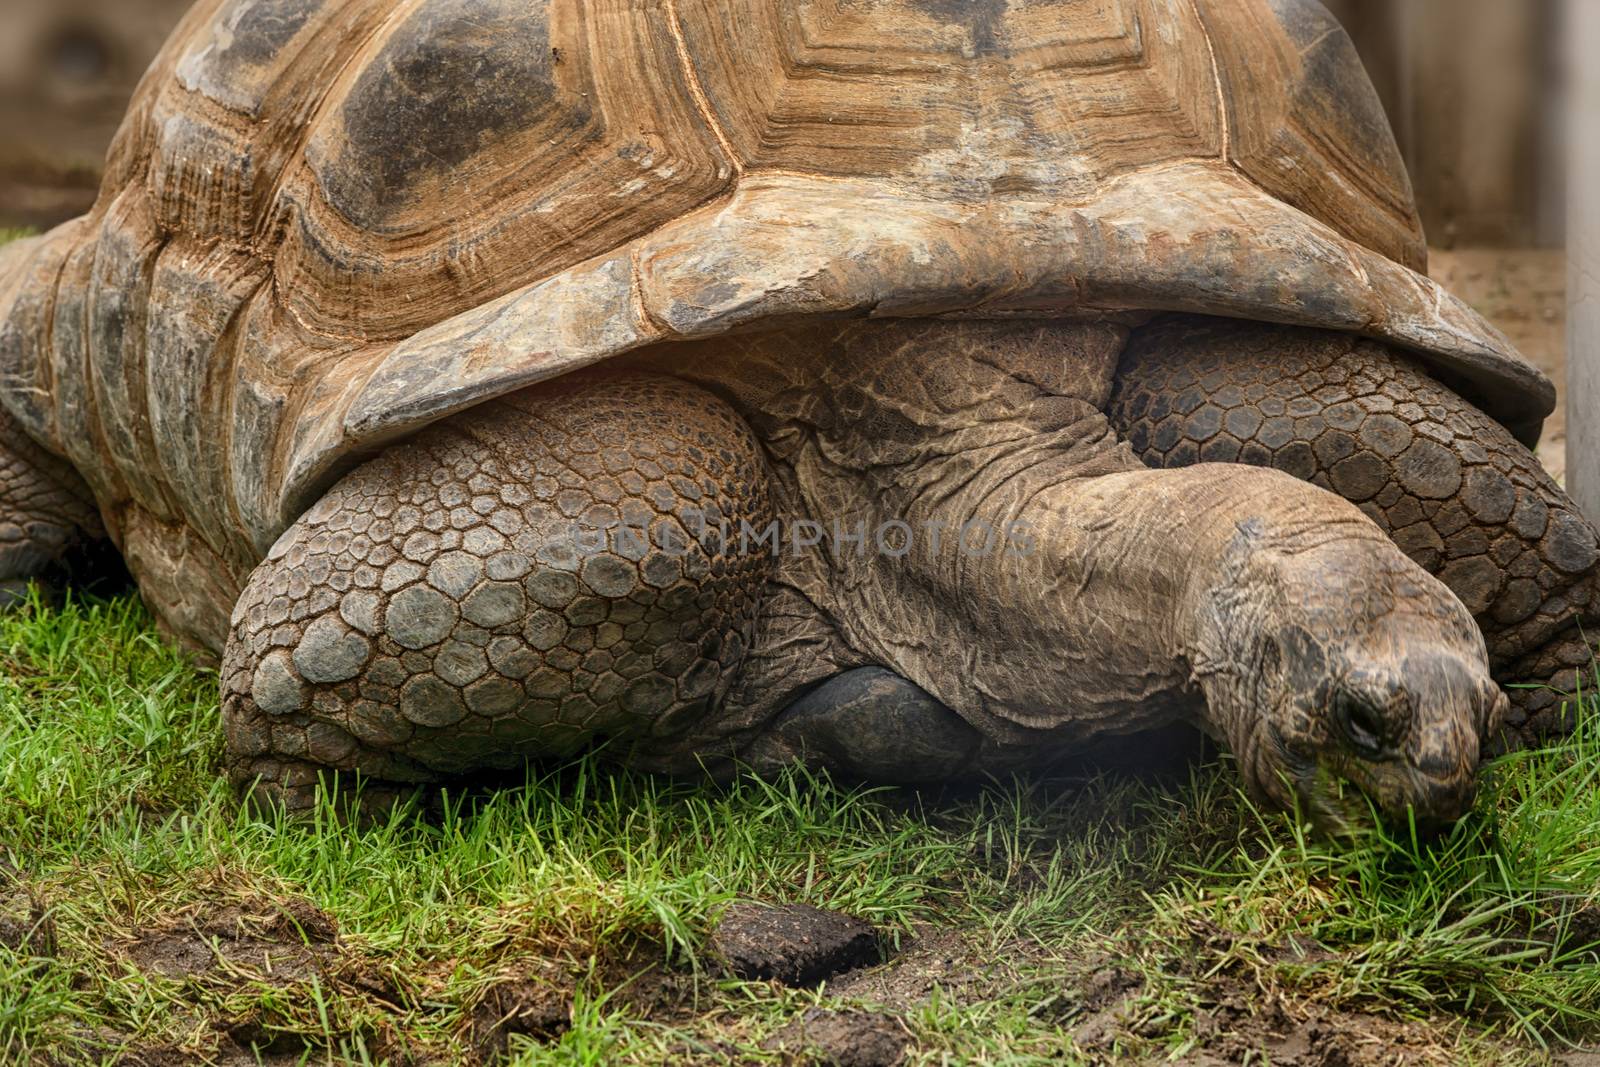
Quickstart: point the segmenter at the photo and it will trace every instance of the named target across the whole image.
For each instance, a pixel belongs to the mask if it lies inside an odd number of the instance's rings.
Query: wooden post
[[[1600,524],[1600,66],[1594,62],[1594,49],[1600,46],[1600,4],[1592,0],[1566,0],[1567,75],[1571,89],[1568,107],[1569,149],[1568,215],[1568,315],[1566,488],[1590,519]]]

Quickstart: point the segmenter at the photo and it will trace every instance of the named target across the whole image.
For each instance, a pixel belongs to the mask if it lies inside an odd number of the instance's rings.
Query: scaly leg
[[[566,756],[605,739],[624,757],[632,744],[667,745],[708,713],[733,679],[751,639],[768,557],[731,552],[718,538],[719,517],[761,525],[771,521],[765,462],[743,419],[711,393],[671,378],[600,373],[566,379],[471,410],[406,441],[346,477],[282,537],[251,578],[236,610],[222,668],[223,705],[230,773],[235,782],[291,809],[308,807],[321,772],[332,769],[393,783],[424,782],[474,770],[515,767],[531,756]]]

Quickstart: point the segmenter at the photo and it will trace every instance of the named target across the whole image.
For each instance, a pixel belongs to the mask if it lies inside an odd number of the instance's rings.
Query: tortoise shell
[[[241,576],[335,477],[378,447],[469,405],[647,345],[775,326],[806,316],[1092,316],[1177,309],[1353,331],[1415,349],[1526,440],[1553,406],[1553,386],[1486,323],[1424,276],[1426,250],[1401,157],[1348,37],[1314,0],[205,0],[187,17],[145,79],[111,153],[105,186],[91,215],[0,255],[0,362],[6,406],[40,439],[66,453],[94,487],[114,531],[130,509],[199,536]]]

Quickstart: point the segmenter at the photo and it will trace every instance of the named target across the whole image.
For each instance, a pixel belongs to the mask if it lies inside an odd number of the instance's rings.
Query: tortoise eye
[[[1348,745],[1360,756],[1371,759],[1383,759],[1393,756],[1395,728],[1385,709],[1359,694],[1342,692],[1334,700],[1334,716],[1343,737]]]

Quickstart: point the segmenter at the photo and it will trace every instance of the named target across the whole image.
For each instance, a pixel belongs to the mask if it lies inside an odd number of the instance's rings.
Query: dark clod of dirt
[[[778,1034],[771,1045],[787,1053],[800,1055],[799,1062],[824,1067],[895,1067],[905,1059],[909,1039],[906,1029],[899,1020],[889,1016],[855,1011],[837,1011],[813,1008]]]
[[[541,981],[515,978],[490,987],[470,1015],[470,1040],[483,1063],[497,1062],[507,1055],[511,1035],[522,1035],[541,1041],[551,1041],[568,1030],[571,1024],[572,993]]]
[[[870,924],[853,917],[804,905],[766,906],[740,902],[729,907],[713,935],[711,949],[726,971],[744,980],[775,980],[790,986],[812,985],[854,968],[879,962],[878,940]]]

